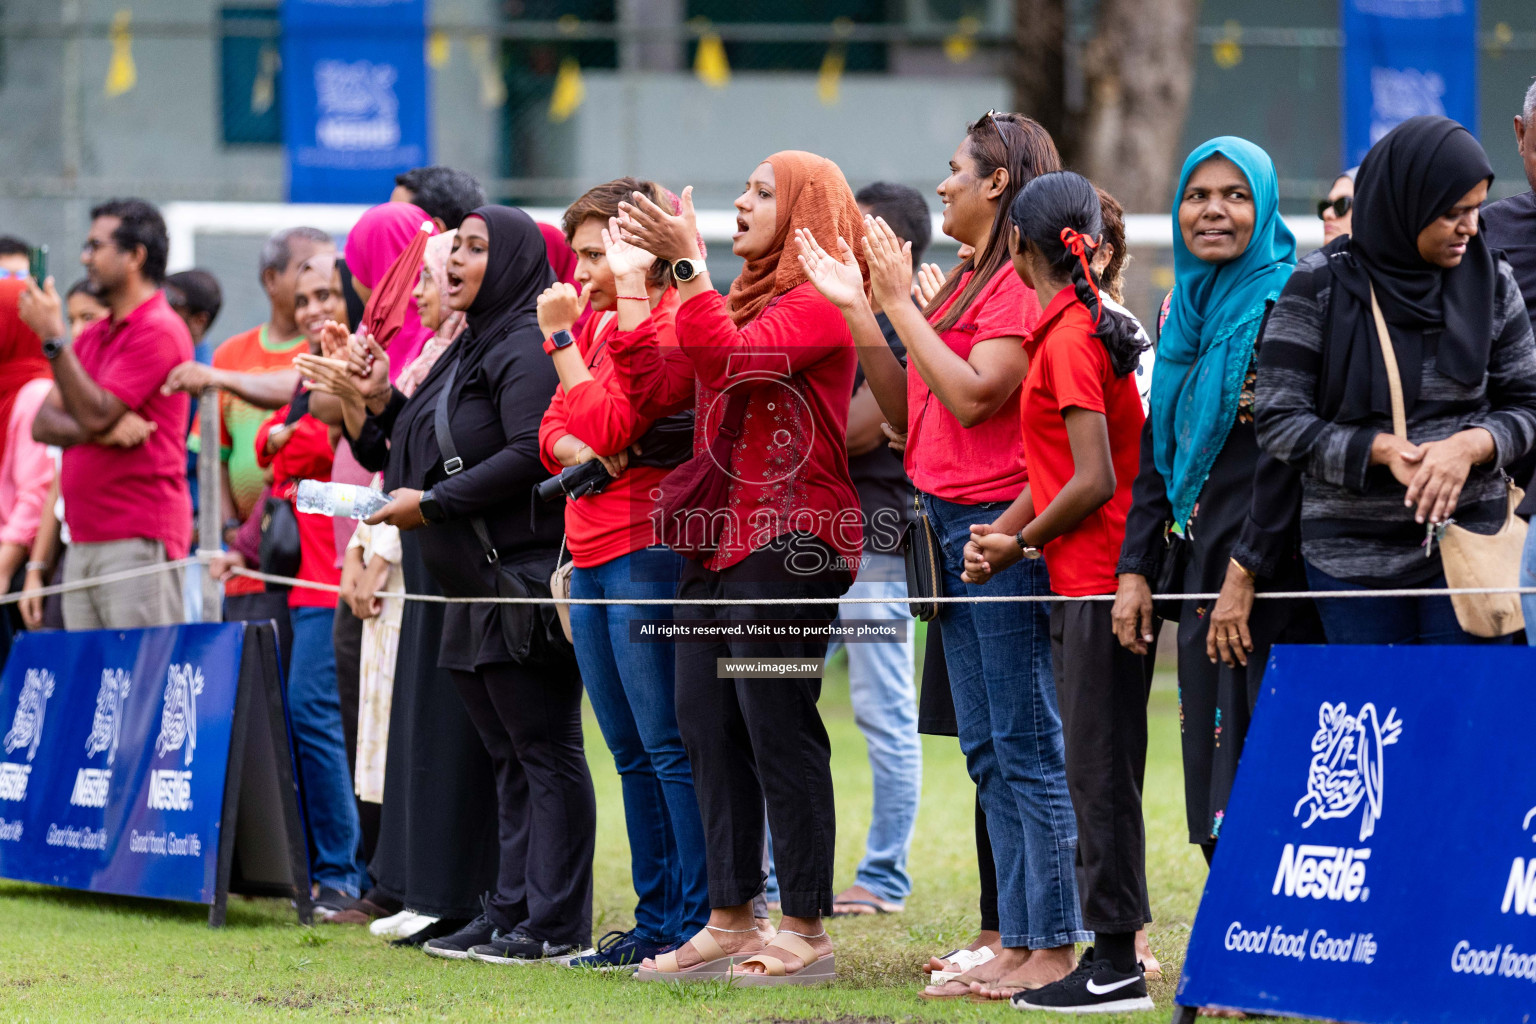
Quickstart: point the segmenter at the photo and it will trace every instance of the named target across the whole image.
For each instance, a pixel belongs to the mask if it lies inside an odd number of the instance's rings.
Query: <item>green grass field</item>
[[[231,898],[227,928],[207,929],[204,909],[0,882],[0,1022],[239,1021],[333,1020],[395,1022],[437,1021],[736,1022],[824,1021],[849,1024],[858,1022],[1024,1020],[1005,1004],[925,1003],[918,999],[920,963],[971,939],[977,924],[977,890],[972,822],[973,791],[955,739],[924,737],[924,791],[911,867],[916,889],[901,915],[827,922],[836,944],[840,980],[832,987],[739,991],[715,982],[683,986],[638,984],[625,978],[544,967],[511,968],[433,960],[416,951],[391,949],[359,928],[297,926],[286,903]],[[1185,842],[1177,714],[1171,671],[1162,671],[1153,697],[1145,808],[1149,835],[1147,859],[1155,917],[1150,937],[1166,979],[1151,985],[1158,1011],[1112,1020],[1165,1021],[1206,869],[1198,851]],[[821,705],[833,740],[838,820],[837,887],[848,885],[860,855],[869,815],[870,779],[863,741],[852,719],[841,660],[830,669]],[[588,716],[588,754],[599,796],[595,933],[630,926],[633,902],[617,775],[595,724]]]

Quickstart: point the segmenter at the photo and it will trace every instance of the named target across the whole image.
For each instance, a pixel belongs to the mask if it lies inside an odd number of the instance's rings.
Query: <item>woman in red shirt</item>
[[[679,283],[678,352],[657,348],[653,316],[634,332],[618,331],[609,345],[627,389],[648,416],[692,405],[696,415],[695,458],[705,458],[721,426],[736,435],[728,455],[728,491],[723,509],[695,509],[685,524],[655,520],[672,546],[692,547],[696,526],[718,526],[719,543],[684,567],[678,598],[796,599],[786,606],[698,606],[692,619],[739,629],[765,621],[793,619],[797,626],[823,628],[836,617],[835,599],[850,587],[862,548],[860,505],[847,468],[846,423],[856,364],[847,327],[836,308],[807,283],[788,241],[798,228],[848,235],[859,221],[854,197],[837,165],[812,153],[776,153],[756,167],[735,204],[739,219],[732,250],[746,260],[726,299],[714,291],[699,254],[691,190],[684,190],[679,215],[638,194],[621,208],[622,243],[607,252],[611,262],[630,244],[669,262]],[[646,961],[641,978],[720,975],[734,964],[738,984],[823,982],[834,976],[832,948],[821,919],[833,906],[834,811],[828,735],[817,710],[820,679],[740,676],[731,681],[718,678],[716,659],[823,659],[825,634],[801,639],[741,636],[677,646],[676,701],[681,734],[690,757],[704,826],[711,909],[709,923],[678,951]],[[750,907],[764,887],[762,822],[765,801],[783,897],[782,928],[764,949]]]
[[[1089,260],[1104,238],[1100,200],[1090,181],[1072,172],[1055,172],[1033,180],[1011,204],[1013,266],[1033,289],[1043,313],[1026,344],[1031,364],[1020,401],[1023,438],[1031,481],[1005,512],[989,525],[975,525],[965,552],[966,578],[979,585],[1021,560],[1046,559],[1054,593],[1067,597],[1113,594],[1144,418],[1134,374],[1143,346],[1133,321],[1103,306]],[[1063,980],[1013,996],[1015,1008],[1079,1012],[1118,1012],[1153,1009],[1135,950],[1135,934],[1146,922],[1145,835],[1140,801],[1147,746],[1146,702],[1152,678],[1153,655],[1134,653],[1117,643],[1109,601],[1065,601],[1052,604],[1050,629],[1054,672],[1066,742],[1066,772],[1078,823],[1083,879],[1083,925],[1095,932],[1094,956]]]
[[[293,635],[287,698],[302,783],[305,817],[313,849],[312,873],[320,888],[316,906],[323,917],[340,912],[358,897],[368,878],[360,857],[361,828],[346,752],[332,632],[336,596],[329,591],[295,586],[287,592]],[[307,393],[294,399],[304,403],[303,409],[284,406],[259,428],[254,442],[259,466],[272,470],[274,498],[292,503],[300,480],[328,481],[331,477],[335,440],[334,430],[307,413]],[[298,579],[335,586],[339,584],[332,519],[324,515],[296,513],[300,544]]]
[[[565,539],[573,564],[570,593],[574,598],[665,599],[674,596],[683,560],[666,546],[653,544],[650,491],[691,451],[692,415],[672,417],[653,430],[654,419],[641,415],[614,372],[609,343],[616,330],[635,329],[649,317],[661,347],[674,351],[678,297],[669,263],[648,257],[626,261],[608,258],[604,236],[621,203],[638,191],[670,207],[669,195],[656,184],[625,177],[590,189],[566,210],[562,227],[576,257],[575,278],[582,292],[565,283],[555,283],[538,298],[538,317],[544,337],[566,341],[576,328],[575,340],[549,352],[561,381],[538,432],[543,464],[553,472],[599,460],[609,472],[602,489],[565,503]],[[621,780],[636,902],[634,929],[604,935],[593,954],[572,961],[572,966],[631,967],[683,942],[704,925],[709,914],[703,830],[687,753],[679,734],[674,695],[674,644],[632,640],[631,623],[669,618],[669,607],[652,605],[572,605],[569,618],[581,676]],[[583,305],[593,311],[577,329]]]
[[[913,269],[909,250],[880,219],[867,219],[860,234],[874,294],[908,351],[905,370],[891,352],[860,289],[851,235],[801,237],[802,258],[814,284],[839,307],[850,326],[863,370],[892,430],[906,434],[905,465],[918,491],[919,529],[931,529],[942,557],[944,597],[967,597],[980,593],[963,575],[963,553],[973,523],[992,522],[1029,483],[1019,423],[1019,389],[1029,364],[1023,341],[1038,319],[1038,303],[1008,262],[1009,204],[1030,179],[1061,167],[1055,145],[1043,126],[1019,114],[990,112],[971,125],[950,161],[950,175],[939,186],[945,233],[973,249],[923,310],[908,299]],[[956,979],[924,990],[926,998],[960,998],[982,987],[997,993],[1047,984],[1067,975],[1075,966],[1074,943],[1090,940],[1080,923],[1074,872],[1074,832],[1050,654],[1048,615],[1042,603],[955,603],[943,604],[939,616],[960,742],[984,812],[997,870],[1000,937],[996,954]],[[1033,560],[1001,572],[992,593],[1041,597],[1051,592],[1045,565]],[[841,258],[830,257],[822,247],[836,247]]]

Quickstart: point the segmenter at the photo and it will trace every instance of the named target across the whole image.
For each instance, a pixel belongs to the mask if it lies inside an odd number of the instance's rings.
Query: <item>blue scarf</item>
[[[1240,394],[1253,357],[1255,337],[1263,321],[1266,303],[1277,298],[1296,262],[1295,238],[1279,216],[1277,178],[1273,163],[1263,149],[1242,138],[1225,136],[1206,141],[1185,160],[1174,199],[1173,228],[1175,282],[1170,312],[1160,334],[1150,399],[1155,466],[1165,481],[1176,525],[1186,525],[1211,469],[1235,422]],[[1242,170],[1252,188],[1256,217],[1253,235],[1244,253],[1227,263],[1210,264],[1193,255],[1184,242],[1178,222],[1178,208],[1189,179],[1198,165],[1218,153]]]

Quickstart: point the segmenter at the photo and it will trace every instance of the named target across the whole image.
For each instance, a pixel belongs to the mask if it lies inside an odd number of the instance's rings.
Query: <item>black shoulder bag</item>
[[[509,654],[519,663],[541,663],[573,657],[573,646],[566,637],[553,604],[501,604],[496,607]],[[496,597],[503,598],[552,597],[548,579],[504,567],[491,539],[486,521],[479,515],[468,520],[494,573]],[[463,459],[458,455],[451,433],[449,406],[460,364],[457,358],[447,372],[434,409],[434,426],[445,475],[451,477],[465,469]]]
[[[931,524],[921,506],[920,497],[914,496],[915,518],[905,525],[901,539],[901,548],[905,565],[910,612],[915,618],[922,621],[932,621],[938,617],[942,605],[929,599],[942,596],[942,555]]]

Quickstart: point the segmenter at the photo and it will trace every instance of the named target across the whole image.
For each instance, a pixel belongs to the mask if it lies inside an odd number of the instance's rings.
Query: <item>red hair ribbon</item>
[[[1078,257],[1096,300],[1096,308],[1094,312],[1094,327],[1098,328],[1102,314],[1102,298],[1092,271],[1089,253],[1099,247],[1100,241],[1069,227],[1064,227],[1060,233],[1061,240],[1066,249]]]

